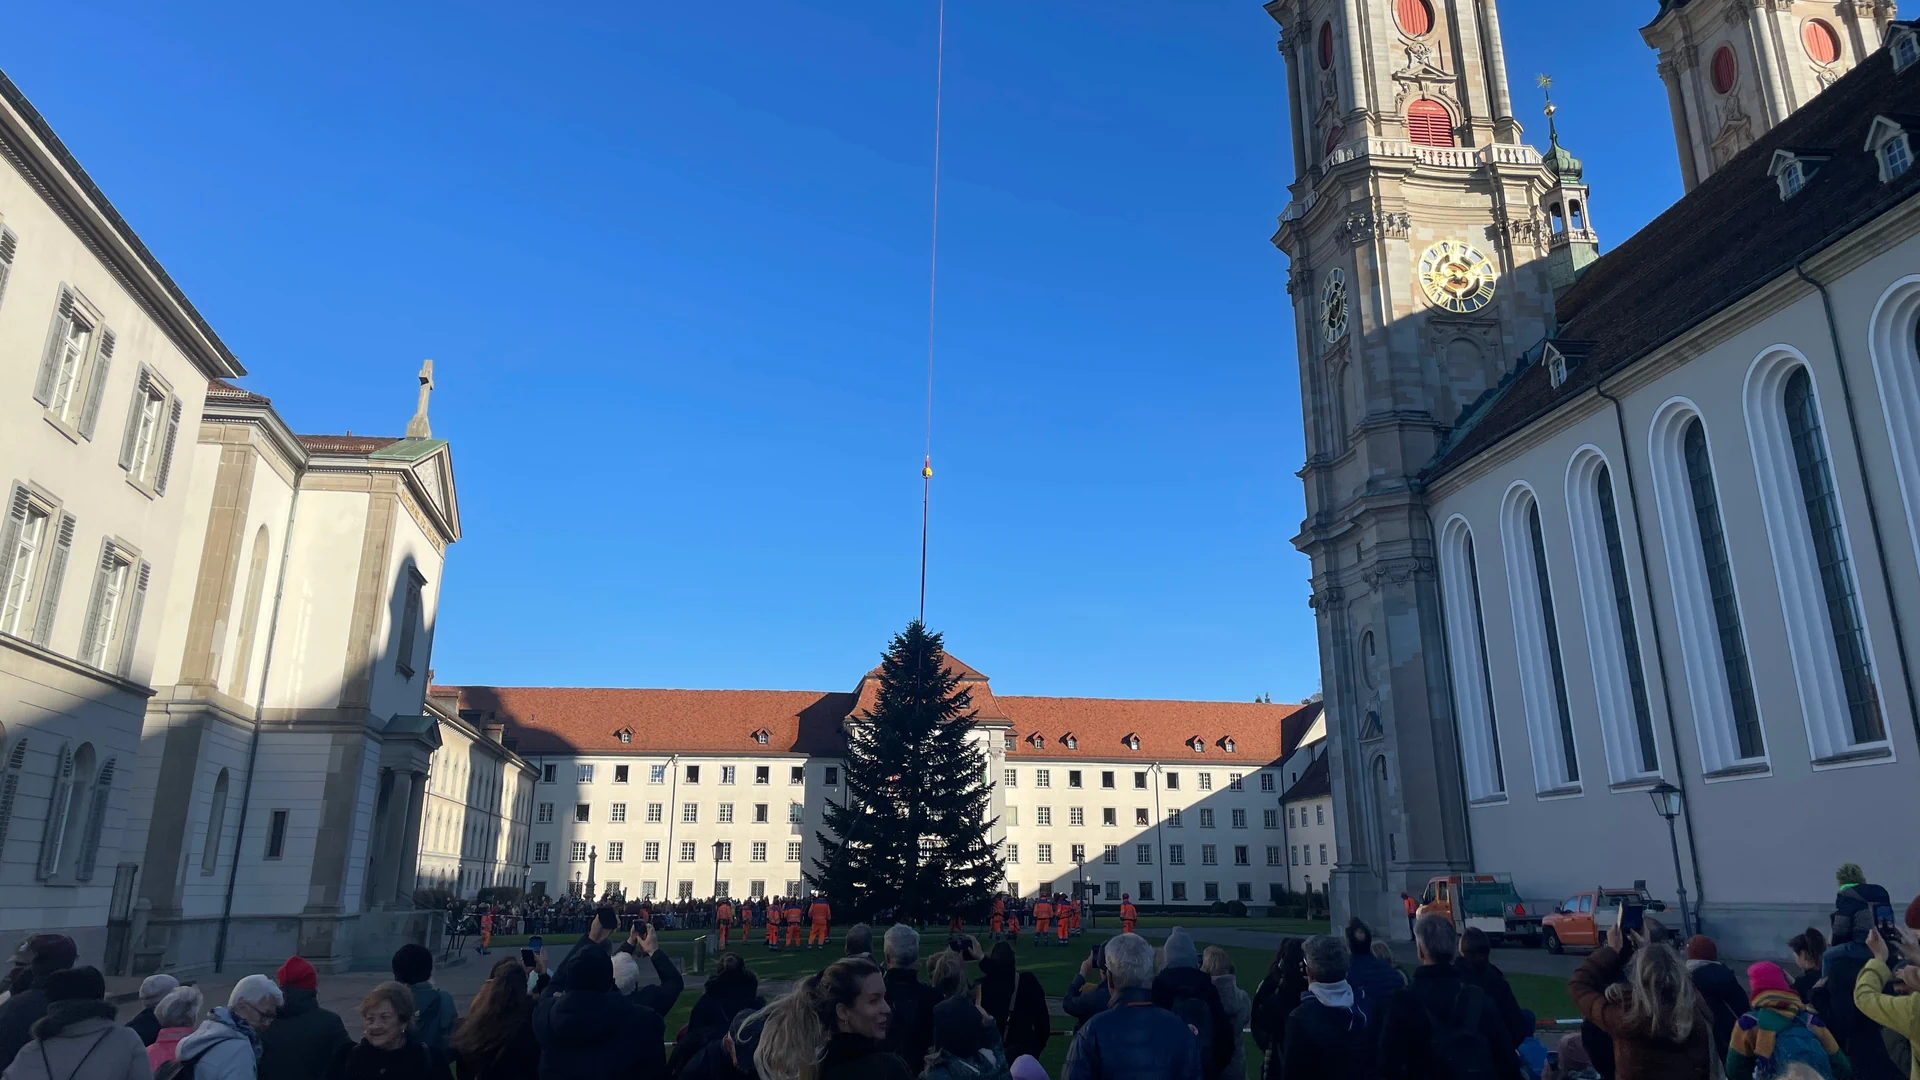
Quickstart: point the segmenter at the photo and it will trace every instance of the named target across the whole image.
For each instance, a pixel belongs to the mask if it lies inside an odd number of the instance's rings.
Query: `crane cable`
[[[930,489],[932,475],[931,450],[933,423],[934,356],[939,222],[939,194],[944,66],[944,0],[939,0],[936,57],[936,80],[929,285],[926,380],[925,450],[922,469],[923,489],[922,541],[920,563],[919,621],[924,623],[927,573]]]

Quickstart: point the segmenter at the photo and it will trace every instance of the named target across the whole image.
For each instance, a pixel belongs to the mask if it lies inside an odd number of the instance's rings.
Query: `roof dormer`
[[[623,744],[631,744],[633,732],[630,728],[623,728],[614,733],[619,742]]]
[[[1077,738],[1073,733],[1069,732],[1062,737],[1062,744],[1066,750],[1077,750]]]
[[[1782,201],[1793,198],[1801,191],[1819,168],[1832,157],[1829,153],[1781,148],[1774,151],[1769,168],[1769,175],[1777,181]]]
[[[1186,745],[1195,753],[1205,753],[1206,741],[1200,735],[1194,735],[1187,740]]]
[[[1129,733],[1123,741],[1129,750],[1136,751],[1140,750],[1141,744],[1141,740],[1137,733]]]
[[[1228,735],[1219,740],[1218,744],[1225,753],[1231,754],[1236,752],[1236,745],[1232,736]]]
[[[762,728],[753,732],[751,736],[756,744],[764,746],[769,744],[770,740],[770,732],[766,729]]]
[[[1904,72],[1920,60],[1920,33],[1913,22],[1895,22],[1888,26],[1886,44],[1893,59],[1895,73]]]
[[[1030,735],[1028,741],[1031,746],[1035,749],[1044,749],[1045,745],[1045,739],[1042,734],[1035,732]]]
[[[1557,389],[1566,382],[1570,366],[1566,356],[1555,345],[1549,342],[1545,347],[1543,353],[1543,363],[1548,372],[1551,386]]]
[[[1909,133],[1920,128],[1920,118],[1907,115],[1882,114],[1875,117],[1870,127],[1865,149],[1876,157],[1881,183],[1890,182],[1905,174],[1913,164],[1913,151]]]

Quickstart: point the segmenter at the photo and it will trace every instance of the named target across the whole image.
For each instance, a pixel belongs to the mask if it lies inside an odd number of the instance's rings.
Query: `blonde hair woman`
[[[1624,939],[1617,920],[1602,947],[1595,950],[1569,980],[1569,992],[1581,1015],[1613,1039],[1616,1080],[1710,1080],[1715,1074],[1711,1021],[1690,977],[1683,957],[1668,944],[1650,942],[1637,932]]]

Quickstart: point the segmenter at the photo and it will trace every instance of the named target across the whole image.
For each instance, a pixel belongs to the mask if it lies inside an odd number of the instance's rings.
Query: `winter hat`
[[[1718,961],[1717,946],[1712,939],[1702,934],[1696,934],[1687,941],[1685,949],[1685,955],[1688,960]]]
[[[433,971],[433,960],[431,952],[421,944],[409,943],[400,947],[394,954],[392,960],[392,972],[396,980],[409,985],[424,982],[430,979]]]
[[[1861,867],[1857,863],[1848,862],[1840,865],[1835,871],[1836,883],[1841,889],[1866,883],[1866,878]]]
[[[317,973],[310,963],[300,956],[292,956],[275,972],[275,980],[282,989],[317,990]]]
[[[1048,1075],[1042,1065],[1031,1055],[1022,1055],[1013,1062],[1010,1071],[1011,1080],[1049,1080]]]
[[[614,990],[615,983],[612,959],[605,949],[596,947],[582,948],[579,959],[569,958],[569,976],[572,988],[587,992],[605,992]]]
[[[146,977],[139,989],[139,998],[145,1004],[152,1006],[180,985],[179,981],[176,977],[166,974],[157,974]]]
[[[1576,1071],[1591,1067],[1591,1060],[1579,1031],[1563,1033],[1557,1044],[1563,1070],[1567,1072]]]
[[[933,1041],[936,1046],[957,1058],[971,1058],[983,1048],[985,1028],[980,1009],[968,995],[946,999],[933,1009]]]
[[[1169,932],[1163,949],[1164,969],[1187,968],[1197,968],[1199,964],[1198,953],[1190,936],[1183,928],[1175,927]]]
[[[89,966],[62,970],[50,974],[43,983],[48,1003],[74,1000],[99,1001],[105,999],[106,989],[104,978],[97,968]]]
[[[72,967],[77,960],[77,947],[72,938],[62,934],[36,934],[23,940],[14,954],[13,961],[16,966],[29,967],[37,973],[43,974]]]
[[[1753,963],[1748,969],[1748,976],[1750,988],[1750,999],[1756,999],[1763,993],[1771,991],[1791,991],[1791,985],[1784,972],[1777,964],[1765,961]]]

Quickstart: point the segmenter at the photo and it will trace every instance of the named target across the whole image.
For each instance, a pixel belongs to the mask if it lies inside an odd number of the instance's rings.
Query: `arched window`
[[[1887,732],[1854,570],[1815,386],[1803,357],[1787,346],[1777,346],[1760,355],[1749,372],[1746,388],[1747,425],[1783,610],[1786,635],[1814,762],[1851,758],[1877,746],[1882,756]]]
[[[71,873],[74,880],[85,882],[93,879],[106,820],[109,810],[116,765],[115,759],[109,758],[93,773],[88,787],[84,815],[77,820],[84,823],[79,844],[75,845],[75,855]],[[86,768],[92,773],[91,747],[82,747],[87,756]]]
[[[203,875],[213,875],[217,866],[229,793],[230,780],[228,770],[223,768],[218,772],[213,787],[204,839],[201,866]]]
[[[1415,144],[1432,147],[1452,147],[1456,145],[1450,113],[1444,105],[1430,98],[1415,99],[1408,107],[1407,114],[1408,138]]]
[[[1727,45],[1722,45],[1714,54],[1710,63],[1712,85],[1717,93],[1723,95],[1731,93],[1737,85],[1739,71],[1738,62],[1733,49]]]
[[[43,880],[65,878],[83,880],[77,876],[84,867],[90,877],[91,868],[86,866],[85,849],[91,839],[97,848],[93,835],[104,822],[105,805],[101,804],[98,816],[92,811],[95,804],[96,752],[89,742],[76,748],[62,746],[58,759],[37,874]],[[106,775],[111,782],[111,769]]]
[[[1567,483],[1568,514],[1587,632],[1587,650],[1595,679],[1596,701],[1612,780],[1617,783],[1659,773],[1658,754],[1613,481],[1608,463],[1596,448],[1586,447],[1576,454],[1569,468]]]
[[[1432,8],[1428,0],[1395,0],[1395,8],[1396,20],[1401,30],[1409,36],[1420,37],[1430,33],[1433,27],[1434,17]]]
[[[1561,202],[1553,202],[1548,206],[1551,233],[1558,234],[1565,231],[1565,216]]]
[[[1318,41],[1318,59],[1320,67],[1324,70],[1332,67],[1334,56],[1334,31],[1330,22],[1323,22],[1320,31]]]
[[[1575,230],[1585,230],[1585,218],[1581,204],[1578,200],[1569,200],[1568,205],[1571,227]]]
[[[257,532],[252,547],[248,580],[244,596],[235,663],[229,678],[229,695],[245,700],[249,687],[253,653],[262,612],[269,543],[267,528],[263,524]]]
[[[1559,634],[1537,497],[1526,485],[1515,485],[1509,492],[1502,512],[1502,539],[1506,554],[1510,604],[1514,622],[1516,656],[1532,749],[1537,794],[1568,794],[1578,790],[1580,778]]]
[[[1920,560],[1920,275],[1911,275],[1894,282],[1877,302],[1870,324],[1869,341],[1879,398],[1894,457],[1908,529],[1916,560]]]
[[[1696,730],[1708,776],[1763,772],[1767,769],[1765,742],[1746,649],[1739,602],[1727,547],[1704,424],[1690,403],[1675,399],[1656,413],[1649,440],[1660,518]]]
[[[1454,695],[1469,796],[1474,802],[1504,800],[1505,786],[1488,662],[1480,588],[1472,531],[1464,519],[1455,517],[1442,532],[1442,582],[1446,604],[1447,636],[1453,673]]]
[[[1824,65],[1833,63],[1840,58],[1840,39],[1832,25],[1821,19],[1815,18],[1807,21],[1803,28],[1803,38],[1808,55],[1817,63]]]

